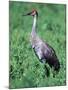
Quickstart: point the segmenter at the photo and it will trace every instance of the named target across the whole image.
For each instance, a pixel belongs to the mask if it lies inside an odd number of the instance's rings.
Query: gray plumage
[[[30,40],[32,47],[33,48],[35,53],[40,61],[40,62],[44,63],[48,63],[51,68],[53,67],[55,71],[59,71],[60,67],[60,64],[58,58],[57,58],[55,50],[48,44],[39,38],[39,37],[36,32],[36,22],[38,15],[37,11],[35,10],[33,10],[33,11],[27,14],[28,15],[34,16],[32,17],[34,18],[33,23],[32,30]]]

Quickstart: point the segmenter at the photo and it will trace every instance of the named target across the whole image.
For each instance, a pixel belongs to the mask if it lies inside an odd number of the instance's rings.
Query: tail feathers
[[[54,70],[55,71],[59,72],[60,68],[60,63],[58,59],[57,58],[53,58],[48,60],[47,61],[47,62],[52,69],[53,66]]]
[[[60,68],[60,65],[59,60],[57,60],[54,65],[54,70],[59,72]]]

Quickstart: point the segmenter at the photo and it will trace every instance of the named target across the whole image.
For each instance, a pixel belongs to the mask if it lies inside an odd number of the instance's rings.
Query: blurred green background
[[[9,87],[12,88],[23,88],[28,87],[26,88],[33,87],[40,87],[55,86],[66,85],[66,56],[65,52],[66,48],[66,36],[65,38],[66,33],[65,29],[66,25],[65,22],[66,18],[65,14],[66,6],[63,4],[50,4],[34,3],[18,2],[10,1],[9,4],[9,38],[10,51],[9,70]],[[47,77],[44,69],[44,65],[40,62],[39,61],[31,47],[29,40],[30,39],[30,35],[32,27],[33,17],[28,16],[26,17],[25,17],[21,15],[31,11],[32,9],[36,9],[38,12],[39,16],[37,22],[37,33],[40,37],[54,48],[59,59],[61,66],[60,71],[56,76],[55,78],[54,78],[50,68],[50,75],[51,76]]]

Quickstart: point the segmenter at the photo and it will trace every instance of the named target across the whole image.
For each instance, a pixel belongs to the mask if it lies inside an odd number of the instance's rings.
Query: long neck
[[[31,35],[34,36],[36,35],[36,21],[37,17],[38,16],[34,15],[33,23]]]

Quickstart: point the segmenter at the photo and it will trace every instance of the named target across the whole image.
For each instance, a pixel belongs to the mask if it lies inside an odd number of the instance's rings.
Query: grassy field
[[[45,4],[27,3],[10,1],[9,4],[9,29],[10,37],[9,35],[10,52],[9,68],[9,73],[10,77],[9,78],[10,88],[17,88],[40,87],[55,86],[66,85],[66,56],[65,52],[66,48],[66,40],[65,33],[66,35],[65,26],[65,5]],[[54,48],[59,59],[60,63],[61,66],[60,71],[54,78],[50,68],[50,75],[51,76],[47,77],[44,69],[44,65],[40,62],[34,53],[33,48],[32,50],[31,45],[29,41],[30,37],[31,30],[32,28],[32,24],[33,18],[31,17],[25,17],[21,15],[28,12],[29,12],[34,8],[38,10],[39,15],[37,23],[37,32],[40,37]]]

